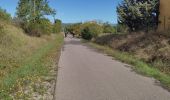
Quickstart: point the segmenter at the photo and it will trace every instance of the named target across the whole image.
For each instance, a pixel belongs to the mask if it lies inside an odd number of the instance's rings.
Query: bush
[[[103,33],[116,33],[116,28],[108,23],[104,23],[103,26]]]
[[[83,35],[87,34],[88,37],[90,37],[90,39],[95,38],[98,36],[99,36],[99,34],[103,33],[103,27],[100,25],[96,23],[92,23],[88,22],[89,23],[84,23],[82,26],[82,30],[83,30],[81,34],[82,34],[82,38],[83,36]],[[85,33],[86,32],[88,33]]]
[[[15,16],[12,20],[12,22],[15,26],[23,29],[26,30],[28,26],[24,20],[16,17]]]
[[[42,34],[51,34],[52,33],[53,27],[50,21],[50,20],[43,18],[45,19],[41,19],[40,22],[40,28],[42,32]]]
[[[129,32],[129,28],[125,25],[121,24],[118,24],[117,27],[117,32],[121,33],[125,33]]]
[[[55,22],[53,26],[54,27],[53,30],[54,33],[60,33],[62,30],[62,21],[57,19],[56,21],[55,19]]]
[[[91,40],[93,36],[92,35],[90,32],[89,28],[87,27],[86,27],[82,30],[81,34],[83,39],[90,40]]]
[[[82,32],[81,26],[82,28],[82,23],[74,23],[76,24],[72,24],[65,27],[65,32],[71,33],[77,36],[78,37],[82,36],[81,35],[81,30]]]
[[[33,36],[37,36],[40,37],[42,35],[47,34],[48,35],[52,33],[52,29],[53,29],[51,22],[47,19],[43,18],[43,19],[38,20],[40,21],[32,22],[34,21],[29,22],[26,26],[26,29],[25,29],[28,34]]]
[[[29,35],[34,36],[40,37],[42,33],[40,29],[40,24],[32,22],[28,23],[27,26],[26,31]]]

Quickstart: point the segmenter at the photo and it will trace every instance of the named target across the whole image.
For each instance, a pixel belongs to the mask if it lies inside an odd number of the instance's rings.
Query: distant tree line
[[[143,30],[148,31],[150,29],[157,29],[158,24],[159,22],[158,18],[159,14],[159,0],[123,0],[123,2],[117,7],[118,19],[119,24],[122,24],[128,26],[129,30],[132,31],[136,31]]]
[[[72,24],[65,27],[65,32],[68,33],[73,34],[78,37],[82,37],[83,39],[90,40],[99,36],[102,34],[106,34],[107,33],[111,34],[112,33],[116,33],[116,27],[113,25],[112,25],[109,23],[108,22],[104,23],[95,22],[91,21],[92,22],[78,23]]]

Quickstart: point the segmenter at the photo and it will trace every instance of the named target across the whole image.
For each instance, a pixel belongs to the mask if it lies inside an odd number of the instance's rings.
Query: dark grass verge
[[[24,64],[20,67],[18,69],[14,70],[5,77],[0,81],[0,99],[3,100],[10,100],[12,99],[10,94],[11,94],[17,90],[18,86],[19,83],[20,85],[20,81],[18,81],[18,80],[26,78],[30,76],[30,77],[35,76],[37,77],[46,76],[48,75],[50,70],[50,65],[51,67],[53,62],[52,58],[53,58],[52,54],[56,54],[54,53],[60,50],[61,46],[63,42],[63,36],[60,34],[56,35],[54,36],[56,36],[55,39],[50,41],[46,44],[45,44],[25,60]]]
[[[169,92],[170,90],[170,76],[166,74],[161,72],[161,71],[156,68],[153,67],[155,66],[152,66],[142,61],[127,53],[118,51],[110,48],[111,47],[105,46],[103,46],[95,43],[84,41],[82,42],[85,42],[91,46],[104,53],[108,54],[110,56],[114,57],[114,59],[116,59],[128,64],[133,65],[132,68],[134,70],[138,73],[143,75],[145,76],[152,77],[159,81],[161,83],[162,87],[168,90]]]

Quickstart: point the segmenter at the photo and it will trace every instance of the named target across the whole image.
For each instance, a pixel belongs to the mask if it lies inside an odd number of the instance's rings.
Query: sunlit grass
[[[12,99],[12,98],[11,94],[15,95],[17,100],[18,99],[24,99],[24,97],[29,95],[23,93],[25,85],[34,83],[38,80],[43,76],[47,75],[50,70],[50,65],[51,67],[54,59],[53,57],[59,55],[59,51],[63,41],[63,38],[61,34],[47,36],[43,36],[39,38],[35,37],[31,37],[24,34],[23,30],[5,22],[1,21],[0,26],[0,99],[5,100],[3,99],[8,100]],[[38,91],[42,92],[44,91],[40,90]]]
[[[39,77],[47,75],[50,70],[50,66],[52,66],[52,58],[56,52],[59,54],[58,50],[59,51],[62,44],[63,39],[62,35],[54,35],[55,37],[55,39],[48,42],[43,45],[31,55],[26,59],[25,59],[23,64],[20,67],[13,70],[4,77],[2,79],[0,82],[0,85],[1,93],[0,97],[3,98],[11,99],[9,93],[10,95],[13,91],[12,90],[18,91],[19,93],[23,91],[21,91],[15,90],[16,87],[21,88],[25,85],[20,85],[23,81],[29,78],[31,78],[29,79],[36,78],[31,76],[35,76],[39,78]],[[21,93],[20,96],[22,96]]]

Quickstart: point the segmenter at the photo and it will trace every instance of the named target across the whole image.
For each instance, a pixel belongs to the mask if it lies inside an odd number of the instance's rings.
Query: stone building
[[[160,0],[160,11],[159,20],[160,24],[159,22],[159,26],[158,30],[161,31],[170,30],[170,0]]]

